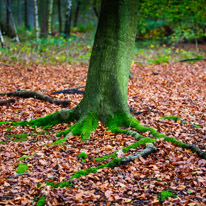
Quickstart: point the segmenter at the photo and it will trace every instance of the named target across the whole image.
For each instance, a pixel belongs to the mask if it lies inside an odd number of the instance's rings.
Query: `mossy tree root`
[[[157,149],[152,143],[148,143],[145,149],[140,152],[135,154],[136,155],[130,155],[123,158],[122,157],[121,164],[127,164],[132,161],[133,161],[140,156],[145,157],[146,157],[151,154],[157,151]]]
[[[113,132],[120,133],[121,131],[124,133],[125,133],[125,129],[121,129],[120,127],[124,127],[136,129],[139,132],[144,133],[149,131],[152,136],[158,139],[162,138],[166,141],[176,145],[183,148],[188,149],[189,149],[193,152],[197,153],[199,157],[206,159],[206,152],[201,150],[195,146],[184,143],[178,140],[173,137],[168,137],[167,135],[157,132],[154,128],[146,127],[140,124],[140,122],[131,116],[130,116],[125,113],[118,113],[113,116],[114,117],[109,118],[106,124],[109,130],[110,130]],[[140,138],[144,136],[139,135]]]
[[[72,135],[75,136],[80,136],[81,138],[84,142],[88,139],[90,138],[90,134],[94,131],[95,131],[98,125],[98,123],[99,117],[94,113],[90,113],[80,118],[78,122],[76,123],[71,127],[67,130],[61,132],[56,136],[60,136],[63,135],[67,138]]]
[[[10,123],[14,126],[20,125],[21,126],[30,125],[28,126],[35,127],[41,127],[46,128],[51,126],[54,125],[61,123],[68,123],[66,122],[77,120],[79,117],[78,113],[76,112],[75,108],[73,109],[66,109],[58,111],[54,113],[48,115],[44,117],[42,117],[28,121],[13,122],[9,121],[4,122],[0,122],[0,125],[7,124],[5,123]]]

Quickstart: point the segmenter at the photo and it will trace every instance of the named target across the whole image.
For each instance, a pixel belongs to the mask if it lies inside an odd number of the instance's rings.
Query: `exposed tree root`
[[[71,110],[67,109],[59,111],[41,118],[36,119],[29,121],[16,122],[12,122],[12,125],[29,125],[35,127],[49,127],[56,124],[61,123],[66,123],[70,121],[78,121],[74,125],[67,130],[59,133],[58,136],[62,135],[67,136],[62,140],[56,141],[56,145],[67,139],[70,135],[76,136],[80,136],[83,141],[89,139],[91,133],[96,129],[98,125],[98,121],[101,120],[96,113],[89,113],[84,115],[80,114],[78,106]],[[123,133],[131,135],[138,140],[142,140],[140,139],[145,137],[137,132],[142,133],[149,132],[156,139],[150,138],[153,143],[158,139],[162,138],[166,141],[176,145],[183,148],[189,149],[193,152],[197,153],[199,157],[206,159],[206,152],[201,150],[193,145],[189,145],[178,140],[173,137],[168,137],[167,135],[157,132],[154,128],[146,127],[140,124],[141,123],[130,115],[122,112],[123,113],[117,113],[107,118],[105,124],[108,129],[115,133]],[[138,132],[131,130],[132,129],[138,130]],[[7,122],[2,122],[0,125],[5,123]],[[128,127],[129,129],[124,129]]]
[[[34,127],[49,127],[53,125],[55,125],[61,123],[66,123],[70,121],[74,121],[79,118],[77,112],[76,114],[75,108],[73,109],[66,109],[58,111],[54,113],[48,115],[44,117],[42,117],[28,121],[14,122],[8,121],[4,122],[0,122],[0,125],[2,125],[6,123],[10,123],[14,126],[18,125],[22,126],[27,125]]]
[[[7,104],[15,103],[15,99],[7,99],[9,100],[0,101],[0,106]]]
[[[58,100],[54,99],[47,95],[45,95],[41,93],[34,91],[18,90],[14,92],[2,93],[0,93],[0,95],[7,96],[12,96],[26,98],[33,98],[41,100],[46,101],[53,104],[67,106],[71,103],[70,102],[69,100]]]
[[[184,143],[180,141],[179,141],[173,137],[168,137],[167,135],[157,132],[154,128],[146,127],[140,124],[141,123],[134,118],[124,113],[118,113],[109,119],[106,125],[112,132],[120,133],[120,132],[124,130],[118,129],[120,127],[132,128],[142,133],[148,132],[149,131],[153,136],[154,137],[158,139],[162,138],[166,141],[176,145],[183,148],[189,149],[193,152],[195,152],[197,153],[199,157],[206,159],[206,151],[203,151],[198,148],[195,146]]]
[[[123,158],[122,157],[121,164],[127,164],[132,161],[133,161],[140,156],[145,157],[146,157],[152,153],[156,152],[157,150],[157,149],[152,143],[148,143],[150,144],[147,144],[146,148],[140,152],[135,154],[136,155],[130,155]]]

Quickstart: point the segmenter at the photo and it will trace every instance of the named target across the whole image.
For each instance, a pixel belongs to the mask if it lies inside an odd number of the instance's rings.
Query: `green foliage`
[[[78,63],[80,62],[87,65],[90,57],[91,46],[93,41],[93,34],[89,33],[81,35],[81,37],[76,36],[76,37],[65,38],[61,36],[59,37],[52,37],[45,39],[41,39],[38,43],[31,35],[29,40],[27,36],[19,43],[13,42],[9,39],[5,37],[5,41],[8,48],[0,48],[0,61],[7,63],[14,61],[19,61],[17,62],[28,65],[31,61],[37,64],[48,64],[55,65],[61,63]]]
[[[161,203],[168,199],[168,197],[172,197],[175,198],[178,196],[172,193],[173,192],[168,191],[168,187],[167,189],[162,191],[162,192],[158,194],[158,199]]]
[[[19,163],[16,171],[17,174],[21,174],[25,172],[28,168],[28,165],[25,163]]]
[[[194,1],[196,0],[182,0],[184,1],[172,0],[167,1],[161,0],[155,0],[151,1],[144,1],[138,2],[139,7],[138,10],[138,18],[137,16],[138,22],[137,37],[141,39],[143,38],[164,39],[168,42],[176,42],[188,40],[189,41],[193,41],[197,39],[201,40],[204,36],[204,32],[202,28],[204,28],[206,24],[206,17],[204,7],[201,6],[205,4],[204,0]]]

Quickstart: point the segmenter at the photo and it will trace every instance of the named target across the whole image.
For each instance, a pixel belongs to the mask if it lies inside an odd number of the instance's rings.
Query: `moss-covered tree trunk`
[[[137,8],[137,0],[102,0],[101,11],[97,30],[91,56],[85,92],[84,98],[79,105],[80,110],[82,115],[92,112],[97,114],[101,121],[105,122],[107,118],[119,112],[123,112],[129,114],[129,109],[127,101],[128,91],[128,85],[129,71],[131,63],[131,59],[134,48],[137,20],[136,16]]]

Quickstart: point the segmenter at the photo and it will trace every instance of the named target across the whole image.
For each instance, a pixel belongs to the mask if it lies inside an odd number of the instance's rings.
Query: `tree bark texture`
[[[67,0],[66,12],[65,21],[65,28],[64,32],[66,36],[70,36],[71,22],[71,14],[72,4],[72,0]]]
[[[114,113],[123,112],[129,115],[130,113],[127,101],[128,91],[128,84],[131,61],[134,48],[135,39],[137,23],[136,16],[137,8],[137,4],[136,0],[126,1],[128,0],[102,0],[101,9],[98,26],[90,60],[87,82],[84,96],[79,106],[82,113],[94,112],[98,114],[103,122],[108,116],[112,116]]]

